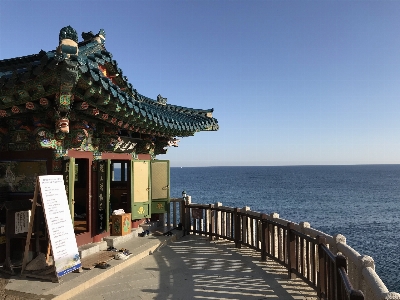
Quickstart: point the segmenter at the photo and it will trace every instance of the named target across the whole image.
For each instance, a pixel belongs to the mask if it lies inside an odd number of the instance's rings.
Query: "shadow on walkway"
[[[89,296],[91,300],[100,299],[154,299],[158,300],[173,299],[272,299],[317,299],[316,294],[311,288],[300,279],[288,280],[287,270],[273,261],[260,262],[260,253],[247,248],[235,249],[233,243],[225,241],[216,241],[211,242],[201,236],[187,236],[160,249],[156,252],[78,295],[74,299],[83,299]]]

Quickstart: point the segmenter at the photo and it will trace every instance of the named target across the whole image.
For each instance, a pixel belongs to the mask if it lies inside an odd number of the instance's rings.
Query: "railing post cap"
[[[222,206],[222,202],[216,202],[215,205],[215,207],[219,207]]]
[[[337,245],[339,243],[346,244],[346,237],[340,234],[336,234],[335,236],[334,234],[334,240]]]
[[[242,208],[242,211],[250,211],[250,207],[246,206]]]
[[[270,216],[272,218],[279,218],[279,214],[277,213],[271,213]]]
[[[311,227],[309,222],[300,222],[299,224],[301,228],[310,228]]]
[[[374,261],[372,257],[367,255],[364,255],[360,257],[360,262],[362,267],[369,267],[373,269],[374,271],[375,269],[375,265]]]
[[[384,300],[400,300],[400,294],[395,292],[390,292],[386,294]]]

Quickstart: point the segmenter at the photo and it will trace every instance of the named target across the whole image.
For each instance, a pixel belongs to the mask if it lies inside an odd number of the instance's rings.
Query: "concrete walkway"
[[[202,237],[190,235],[159,248],[150,255],[146,256],[138,261],[116,272],[111,276],[88,288],[71,299],[109,300],[136,299],[156,299],[160,300],[171,299],[254,299],[317,299],[316,293],[300,279],[289,280],[286,269],[272,261],[260,262],[260,255],[255,251],[247,248],[235,249],[232,243],[225,241],[211,242]]]

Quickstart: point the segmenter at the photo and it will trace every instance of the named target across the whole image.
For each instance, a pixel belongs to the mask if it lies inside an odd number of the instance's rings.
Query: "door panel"
[[[149,162],[147,161],[134,161],[133,164],[133,191],[134,189],[133,200],[135,202],[145,202],[149,201]]]
[[[135,160],[131,162],[131,200],[132,216],[132,220],[150,217],[151,213],[150,198],[150,161]]]
[[[169,189],[170,182],[169,161],[155,160],[157,161],[151,161],[151,187],[152,209],[152,213],[165,213],[168,211],[170,198],[170,187]]]
[[[64,160],[63,163],[63,174],[66,191],[68,198],[68,203],[70,211],[73,226],[74,224],[74,200],[75,172],[75,158],[70,156],[69,160]]]

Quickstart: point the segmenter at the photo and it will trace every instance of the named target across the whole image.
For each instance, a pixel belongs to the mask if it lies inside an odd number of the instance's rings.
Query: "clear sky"
[[[106,33],[106,47],[137,91],[153,99],[159,94],[168,98],[168,103],[202,109],[215,108],[214,115],[219,121],[220,130],[216,132],[203,132],[181,139],[179,148],[169,148],[168,154],[158,156],[159,159],[170,159],[172,166],[273,165],[400,163],[400,1],[286,1],[222,0],[198,1],[194,0],[58,1],[12,1],[0,0],[0,60],[52,50],[57,48],[59,29],[70,24],[78,33],[90,31],[96,33],[103,27]]]

